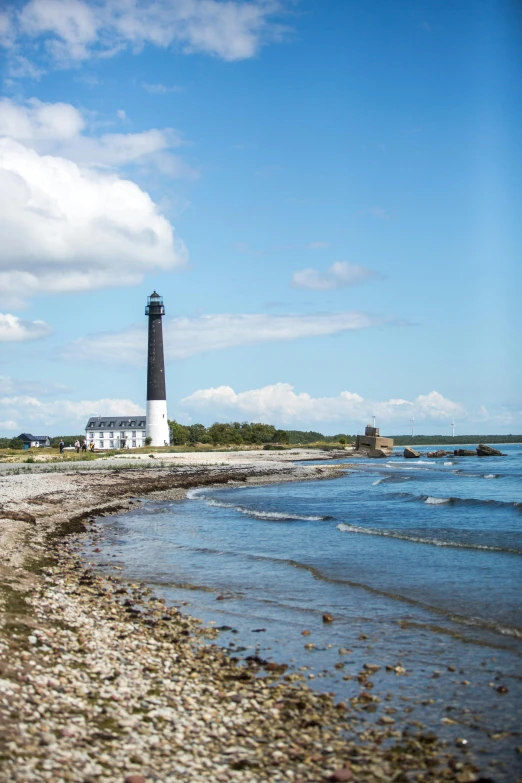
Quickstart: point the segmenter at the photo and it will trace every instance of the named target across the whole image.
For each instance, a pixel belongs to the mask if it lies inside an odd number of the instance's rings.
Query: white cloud
[[[93,57],[110,57],[127,48],[138,54],[146,44],[164,48],[175,45],[185,53],[204,53],[230,61],[253,57],[266,42],[279,39],[283,32],[283,27],[275,22],[274,17],[281,9],[278,0],[178,0],[103,0],[93,3],[81,0],[29,0],[8,17],[4,15],[4,25],[19,48],[27,38],[43,43],[51,61],[62,68],[79,63]]]
[[[223,314],[176,318],[164,321],[165,354],[167,359],[182,359],[201,353],[264,342],[293,340],[302,338],[328,335],[365,328],[382,323],[368,315],[354,311],[329,314],[301,315],[239,314]],[[73,342],[66,350],[65,357],[81,360],[92,358],[102,361],[104,356],[110,357],[111,364],[117,361],[123,364],[143,364],[146,356],[146,327],[140,324],[121,331],[89,336]]]
[[[0,313],[0,342],[17,342],[31,340],[40,338],[50,334],[52,330],[50,326],[43,321],[38,320],[34,321],[24,320],[14,315],[8,313],[4,314]]]
[[[18,429],[18,426],[15,420],[4,420],[4,421],[0,421],[0,431],[8,431]]]
[[[313,250],[322,249],[326,248],[330,246],[330,242],[320,241],[315,241],[307,245],[307,249]]]
[[[171,85],[167,85],[160,83],[143,83],[142,85],[144,89],[148,92],[152,94],[164,94],[176,92],[182,92],[183,88],[175,84]]]
[[[87,419],[91,415],[137,415],[145,413],[143,407],[128,399],[108,399],[74,401],[66,400],[43,402],[35,396],[21,395],[17,396],[0,397],[0,417],[5,417],[4,430],[20,428],[25,431],[33,429],[43,430],[49,428],[54,433],[78,433],[84,430]],[[14,427],[6,426],[15,423]]]
[[[184,263],[186,256],[185,248],[174,236],[172,226],[160,213],[148,195],[135,184],[116,175],[87,169],[60,157],[43,156],[11,139],[0,137],[0,200],[3,205],[0,215],[0,289],[4,301],[18,306],[36,293],[83,291],[118,285],[131,285],[141,282],[144,274],[154,269],[167,270]]]
[[[0,100],[0,135],[18,141],[42,154],[58,155],[84,165],[106,167],[115,167],[131,164],[155,165],[170,176],[196,176],[191,167],[168,150],[182,146],[184,142],[179,131],[171,128],[149,130],[137,133],[108,133],[98,137],[86,135],[87,120],[75,106],[63,103],[45,103],[35,98],[19,104],[7,97]],[[119,110],[118,117],[125,120],[125,111]]]
[[[292,280],[292,287],[300,289],[315,290],[329,290],[358,285],[369,280],[378,278],[378,274],[371,270],[362,266],[344,261],[340,261],[331,265],[326,272],[321,272],[313,268],[308,268],[294,273]]]
[[[419,395],[414,400],[394,399],[379,401],[366,399],[355,393],[344,391],[335,397],[321,397],[315,398],[304,392],[296,393],[292,385],[285,383],[276,384],[238,393],[228,386],[199,390],[180,401],[180,406],[191,414],[207,416],[218,419],[243,419],[260,420],[285,426],[308,426],[324,423],[338,423],[353,429],[362,428],[375,414],[378,422],[387,425],[394,424],[404,429],[413,414],[417,422],[447,422],[455,418],[461,420],[467,417],[467,413],[462,406],[433,391],[426,395]]]
[[[10,376],[0,375],[0,395],[31,395],[50,396],[70,392],[69,388],[61,384],[51,383],[44,383],[41,379],[33,380],[16,379]]]
[[[73,137],[79,134],[84,128],[85,122],[80,112],[72,105],[59,102],[53,104],[45,103],[33,98],[29,100],[24,104],[19,104],[8,98],[2,98],[0,102],[0,136],[7,136],[25,142],[31,142],[49,140],[57,141]]]

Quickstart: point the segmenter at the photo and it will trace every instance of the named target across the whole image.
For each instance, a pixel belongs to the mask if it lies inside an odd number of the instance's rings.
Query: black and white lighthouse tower
[[[162,297],[155,291],[148,297],[145,313],[148,317],[148,357],[147,380],[146,427],[146,436],[151,438],[151,445],[156,446],[169,445],[169,428],[167,416],[166,390],[162,327],[162,320],[165,310]]]

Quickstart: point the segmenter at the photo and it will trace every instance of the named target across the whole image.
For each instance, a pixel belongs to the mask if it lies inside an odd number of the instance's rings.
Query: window
[[[144,427],[145,425],[145,420],[142,420],[140,421],[138,426],[140,427]]]
[[[109,421],[108,426],[109,428],[114,427],[115,423],[115,421]]]
[[[129,426],[134,427],[136,426],[136,420],[132,420],[132,422],[131,420]]]
[[[110,440],[109,443],[109,444],[111,448],[114,447],[114,440]]]
[[[120,427],[121,428],[125,426],[125,422],[121,421],[119,425]]]
[[[136,445],[136,440],[133,440],[132,443],[132,445],[135,449]]]
[[[102,448],[104,447],[104,442],[102,439],[99,443],[99,447]]]
[[[132,437],[135,438],[136,438],[136,431],[133,431],[132,433]]]
[[[94,433],[90,432],[89,435],[89,437],[91,440],[94,439]]]
[[[95,422],[93,421],[91,422],[90,422],[88,426],[91,428],[95,427]]]
[[[99,425],[100,428],[104,428],[106,425],[106,423],[104,422],[100,422]]]
[[[99,438],[102,439],[103,439],[103,432],[99,432],[101,433],[98,433]]]

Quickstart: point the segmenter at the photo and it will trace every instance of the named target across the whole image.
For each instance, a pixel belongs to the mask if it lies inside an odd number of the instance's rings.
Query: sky
[[[146,390],[146,298],[156,288],[165,301],[164,336],[169,417],[181,422],[260,421],[288,428],[360,433],[374,414],[383,434],[417,433],[456,434],[522,433],[521,311],[522,187],[522,6],[515,0],[158,0],[2,0],[0,14],[0,435],[81,433],[89,415],[127,415],[144,411]]]

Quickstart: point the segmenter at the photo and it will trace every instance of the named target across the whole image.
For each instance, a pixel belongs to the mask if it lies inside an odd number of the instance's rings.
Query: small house
[[[18,437],[23,443],[23,449],[45,447],[50,447],[51,441],[49,436],[35,436],[31,434],[27,433],[21,433]]]

